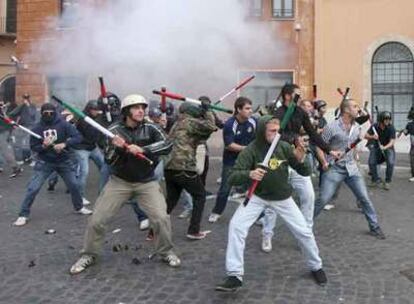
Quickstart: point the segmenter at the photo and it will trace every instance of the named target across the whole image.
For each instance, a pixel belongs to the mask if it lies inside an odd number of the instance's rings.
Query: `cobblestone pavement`
[[[189,242],[185,237],[187,222],[176,218],[182,207],[180,205],[172,216],[174,239],[182,259],[182,268],[172,269],[159,261],[145,258],[151,253],[151,244],[145,241],[146,233],[138,230],[137,222],[129,206],[124,207],[110,226],[100,262],[84,273],[76,276],[70,276],[67,271],[77,257],[81,245],[87,217],[73,213],[69,197],[60,181],[55,193],[49,193],[43,188],[33,206],[31,219],[28,225],[22,228],[10,227],[16,217],[31,170],[27,168],[22,176],[10,181],[4,173],[0,176],[0,214],[0,303],[106,303],[110,304],[127,303],[296,303],[353,303],[392,304],[414,303],[414,283],[408,279],[414,279],[414,183],[408,183],[408,170],[398,170],[391,191],[376,189],[370,191],[384,231],[389,237],[383,242],[368,235],[367,223],[355,205],[355,200],[344,186],[334,209],[323,213],[316,221],[315,232],[329,280],[328,286],[320,287],[313,282],[305,268],[295,241],[281,222],[273,244],[274,250],[269,255],[260,251],[260,227],[253,226],[247,240],[247,249],[245,253],[246,271],[244,287],[238,293],[226,294],[215,292],[213,287],[224,278],[224,262],[228,222],[238,203],[231,203],[218,223],[212,225],[207,222],[207,217],[215,200],[207,201],[202,228],[213,230],[206,240]],[[208,188],[214,192],[218,189],[216,182],[221,164],[216,158],[211,164]],[[96,196],[96,172],[90,179],[88,196],[92,201]],[[114,253],[112,247],[120,243],[125,249]],[[55,229],[57,234],[47,235],[43,232],[48,229]],[[115,235],[111,231],[117,228],[123,229]],[[131,263],[134,258],[138,259],[140,264]]]

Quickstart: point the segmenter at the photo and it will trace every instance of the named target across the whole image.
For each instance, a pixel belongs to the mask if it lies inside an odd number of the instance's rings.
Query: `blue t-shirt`
[[[243,146],[247,146],[250,142],[254,140],[255,136],[256,126],[257,123],[255,118],[251,117],[246,121],[242,123],[238,122],[235,116],[233,116],[226,121],[223,128],[223,139],[225,148],[223,154],[223,164],[229,166],[233,166],[236,160],[239,153],[227,150],[226,147],[232,143],[235,143]]]

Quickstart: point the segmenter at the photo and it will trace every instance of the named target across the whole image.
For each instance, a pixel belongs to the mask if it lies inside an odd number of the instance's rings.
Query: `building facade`
[[[284,83],[294,81],[301,86],[305,97],[312,98],[312,85],[317,84],[319,98],[325,99],[331,109],[336,108],[341,99],[336,89],[350,87],[352,97],[362,103],[368,101],[371,109],[391,110],[397,129],[405,125],[407,112],[413,104],[413,85],[414,19],[409,17],[414,5],[412,0],[398,0],[394,1],[382,0],[370,1],[348,0],[241,0],[246,6],[246,22],[263,22],[273,34],[276,43],[284,46],[285,57],[281,61],[279,56],[266,56],[266,60],[245,61],[239,68],[235,77],[226,87],[255,72],[257,78],[241,93],[252,98],[257,105],[273,100]],[[17,71],[16,95],[26,92],[31,94],[35,102],[42,103],[53,93],[64,95],[76,95],[79,100],[96,97],[96,80],[74,78],[62,82],[59,73],[44,73],[41,68],[48,59],[47,51],[42,55],[33,55],[30,48],[40,39],[55,39],[60,35],[69,35],[71,26],[76,26],[76,18],[71,18],[82,3],[78,0],[17,0],[17,55],[25,65]],[[98,5],[102,5],[106,0],[86,0]],[[56,22],[50,22],[55,17]]]
[[[0,101],[11,102],[15,102],[15,96],[16,68],[17,67],[16,63],[12,62],[11,57],[15,55],[16,43],[15,45],[16,37],[16,0],[0,0]]]

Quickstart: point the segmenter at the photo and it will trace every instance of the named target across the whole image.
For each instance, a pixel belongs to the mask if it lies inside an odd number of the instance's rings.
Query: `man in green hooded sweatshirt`
[[[246,206],[242,205],[237,209],[230,222],[226,258],[226,267],[227,277],[223,283],[216,286],[216,290],[223,291],[235,291],[242,286],[242,278],[244,274],[244,262],[243,257],[245,246],[245,242],[249,229],[263,211],[267,208],[273,209],[284,221],[299,243],[305,258],[307,266],[310,270],[316,282],[321,285],[326,284],[327,279],[322,267],[322,263],[319,252],[312,230],[307,224],[305,218],[292,198],[292,188],[288,181],[288,167],[291,167],[303,176],[309,176],[312,170],[304,160],[306,150],[303,141],[298,142],[296,149],[283,140],[279,142],[269,162],[267,171],[257,166],[264,158],[272,141],[280,129],[280,121],[270,116],[263,116],[259,121],[255,140],[250,144],[239,154],[229,179],[229,183],[233,185],[240,185],[247,182],[251,179],[260,181],[255,193]]]

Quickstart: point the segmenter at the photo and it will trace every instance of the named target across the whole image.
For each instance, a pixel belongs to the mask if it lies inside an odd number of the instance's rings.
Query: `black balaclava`
[[[53,123],[56,117],[56,108],[53,104],[47,103],[46,103],[42,105],[41,110],[41,119],[45,124],[49,124]],[[52,115],[44,114],[45,111],[49,111],[48,112],[52,111],[54,112]]]

